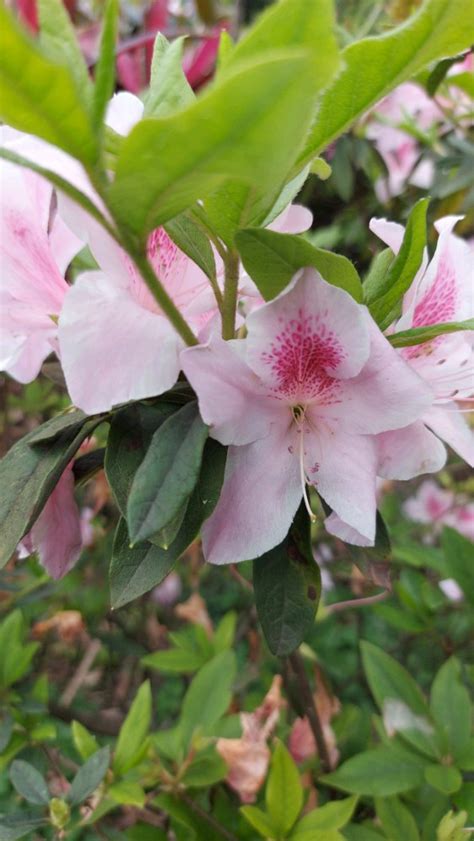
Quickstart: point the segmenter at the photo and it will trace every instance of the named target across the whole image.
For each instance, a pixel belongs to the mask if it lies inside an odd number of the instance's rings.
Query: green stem
[[[237,304],[239,273],[239,258],[236,252],[229,251],[224,262],[225,270],[225,276],[222,312],[222,335],[224,339],[233,339],[235,335],[235,323],[237,308]]]

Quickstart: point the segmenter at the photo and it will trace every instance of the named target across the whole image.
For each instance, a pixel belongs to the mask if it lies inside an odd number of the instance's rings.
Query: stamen
[[[300,476],[304,503],[309,516],[312,523],[316,522],[317,518],[313,511],[312,511],[306,487],[306,478],[304,466],[304,413],[303,415],[303,421],[298,422],[300,439],[299,444],[299,456]],[[293,413],[296,419],[294,408]]]

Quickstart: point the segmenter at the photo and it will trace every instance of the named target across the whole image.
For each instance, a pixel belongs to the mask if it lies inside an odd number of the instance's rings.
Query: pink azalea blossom
[[[448,444],[470,465],[474,465],[474,436],[464,418],[457,401],[469,401],[474,392],[474,359],[471,334],[462,331],[458,333],[441,335],[429,342],[401,349],[399,354],[433,390],[434,400],[421,419],[408,430],[387,433],[379,437],[380,457],[380,476],[391,479],[405,479],[424,472],[432,472],[441,468],[443,463],[443,455],[435,436],[426,435],[426,427]],[[465,320],[473,315],[474,306],[473,263],[469,246],[452,232],[458,217],[451,216],[437,221],[435,225],[439,233],[435,254],[429,264],[425,260],[404,300],[402,316],[392,329],[399,331],[445,322]],[[384,220],[371,220],[370,228],[397,253],[403,237],[403,226]],[[417,453],[420,457],[418,472],[413,471]]]
[[[385,430],[403,427],[414,421],[431,402],[431,391],[390,346],[364,308],[342,290],[326,283],[313,268],[298,273],[285,291],[247,318],[248,339],[223,343],[214,337],[207,345],[188,349],[182,355],[182,366],[198,396],[201,414],[213,437],[229,447],[224,484],[218,506],[204,526],[202,535],[205,558],[212,563],[231,563],[259,556],[283,541],[303,497],[309,507],[305,484],[311,484],[345,523],[373,543],[375,534],[377,456],[374,435]]]
[[[51,577],[58,579],[63,577],[75,564],[79,558],[83,547],[83,539],[81,525],[81,517],[74,496],[74,478],[72,461],[63,473],[37,520],[30,531],[23,539],[19,547],[18,553],[20,558],[26,557],[33,552],[37,552],[39,561]]]
[[[57,347],[57,321],[68,287],[64,275],[70,262],[82,245],[66,226],[57,211],[51,186],[39,176],[3,160],[0,165],[0,211],[2,230],[0,241],[0,367],[22,383],[30,382],[37,376],[43,362]],[[21,151],[23,135],[4,126],[1,143],[14,151]]]
[[[419,487],[415,495],[407,499],[403,507],[405,512],[412,520],[425,524],[430,524],[434,533],[438,533],[445,525],[452,527],[469,539],[474,541],[474,503],[465,502],[451,491],[443,489],[432,480],[426,480]]]

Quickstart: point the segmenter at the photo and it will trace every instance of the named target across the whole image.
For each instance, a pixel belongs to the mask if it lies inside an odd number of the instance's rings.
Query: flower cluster
[[[1,268],[2,333],[0,355],[2,369],[24,384],[34,379],[51,352],[59,357],[72,403],[90,415],[125,403],[155,397],[169,390],[183,373],[196,393],[200,412],[212,438],[229,448],[220,500],[202,528],[203,552],[209,563],[224,564],[259,557],[283,541],[302,501],[313,519],[312,488],[330,509],[326,519],[327,532],[364,547],[374,544],[376,533],[376,490],[378,478],[404,479],[439,470],[446,460],[445,442],[470,464],[474,463],[474,440],[458,404],[472,399],[472,343],[467,332],[439,335],[423,344],[396,349],[388,339],[393,332],[464,319],[472,315],[472,256],[468,246],[452,232],[458,217],[438,220],[438,245],[431,261],[427,256],[404,299],[401,318],[383,334],[366,307],[343,289],[326,281],[315,268],[302,268],[278,296],[265,304],[252,280],[241,267],[238,280],[238,338],[221,339],[221,316],[218,300],[223,288],[224,267],[219,251],[215,249],[216,283],[213,289],[204,271],[182,252],[163,228],[156,228],[147,239],[148,259],[172,302],[198,339],[198,344],[188,347],[163,312],[128,254],[95,219],[36,174],[3,161]],[[79,513],[73,499],[73,476],[69,465],[23,547],[38,549],[42,563],[55,577],[64,574],[77,559],[81,544]],[[100,200],[76,163],[42,142],[5,128],[2,144],[57,169],[100,206]],[[124,136],[142,116],[142,103],[130,94],[118,94],[109,105],[107,124]],[[311,213],[291,204],[270,225],[276,232],[299,233],[311,226]],[[371,229],[397,254],[403,238],[403,227],[385,220],[372,220]],[[65,276],[73,258],[85,247],[96,266],[69,283]]]

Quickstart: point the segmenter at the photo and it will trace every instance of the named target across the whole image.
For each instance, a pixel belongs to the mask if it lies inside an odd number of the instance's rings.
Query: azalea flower
[[[0,240],[0,309],[1,313],[0,368],[22,383],[31,382],[38,374],[43,362],[57,347],[57,321],[69,286],[65,279],[67,267],[82,245],[78,238],[71,233],[57,212],[52,187],[43,179],[34,173],[2,160],[0,164],[0,214],[2,229]],[[3,126],[1,144],[14,151],[22,151],[22,134]]]
[[[443,526],[447,525],[455,529],[469,539],[474,541],[474,503],[470,503],[456,496],[453,491],[442,489],[438,484],[431,480],[426,480],[419,487],[415,495],[405,501],[403,508],[408,517],[414,521],[430,525],[435,534],[439,532]]]
[[[34,552],[38,554],[39,561],[50,576],[56,579],[62,578],[75,564],[79,558],[83,547],[83,539],[81,525],[81,516],[74,495],[73,461],[65,470],[54,489],[41,513],[30,531],[23,539],[18,548],[18,558],[25,558]]]
[[[431,392],[389,344],[363,306],[356,303],[348,293],[325,282],[313,268],[298,273],[282,294],[247,317],[247,339],[225,342],[213,337],[207,345],[188,349],[182,353],[182,368],[197,393],[202,418],[210,427],[210,435],[229,447],[224,483],[219,502],[202,529],[203,549],[208,562],[223,564],[258,557],[281,542],[286,535],[302,498],[311,511],[305,484],[311,484],[344,522],[373,542],[375,533],[377,455],[374,434],[409,425],[431,404]]]
[[[464,409],[460,408],[457,401],[470,401],[474,391],[474,360],[471,336],[466,330],[457,333],[441,335],[429,342],[400,349],[399,354],[433,390],[434,399],[423,415],[422,420],[408,429],[387,433],[379,437],[380,459],[380,476],[392,479],[406,479],[418,474],[413,472],[413,459],[417,452],[420,456],[420,473],[441,469],[445,458],[435,437],[427,437],[422,431],[422,423],[449,445],[470,465],[474,466],[474,435],[463,417]],[[435,324],[441,322],[460,321],[472,317],[474,308],[472,255],[468,244],[453,234],[453,228],[460,217],[449,216],[434,223],[439,235],[435,253],[429,265],[425,259],[410,289],[404,298],[402,316],[392,329],[398,331]],[[403,234],[403,226],[382,219],[370,221],[371,230],[397,253],[401,245]]]

